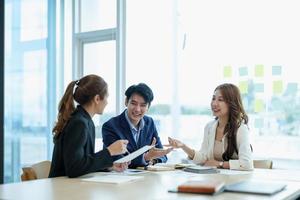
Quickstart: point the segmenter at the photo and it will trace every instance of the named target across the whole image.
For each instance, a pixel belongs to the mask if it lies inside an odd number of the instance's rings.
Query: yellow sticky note
[[[273,81],[273,94],[281,94],[283,91],[283,85],[282,81]]]
[[[241,94],[247,94],[248,92],[248,81],[242,81],[240,82],[239,83],[239,87]]]
[[[263,77],[264,75],[264,66],[262,65],[256,65],[255,68],[255,77]]]
[[[232,76],[232,67],[230,66],[226,66],[224,67],[223,76],[226,78],[228,78]]]
[[[264,111],[264,104],[263,100],[259,99],[255,99],[254,105],[255,107],[254,108],[254,112],[260,112]]]

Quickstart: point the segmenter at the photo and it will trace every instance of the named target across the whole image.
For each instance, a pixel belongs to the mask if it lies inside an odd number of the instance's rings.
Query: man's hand
[[[123,154],[127,152],[127,147],[126,149],[128,142],[128,140],[118,140],[116,141],[109,146],[107,147],[109,148],[107,148],[111,156]]]
[[[144,157],[145,161],[149,161],[153,159],[161,157],[167,154],[173,150],[173,148],[163,149],[161,149],[153,147],[153,148],[149,150],[145,155],[144,153]],[[156,142],[156,138],[153,138],[153,140],[151,144],[151,146],[155,146]]]
[[[114,163],[112,168],[113,170],[118,172],[122,172],[128,168],[129,163]]]

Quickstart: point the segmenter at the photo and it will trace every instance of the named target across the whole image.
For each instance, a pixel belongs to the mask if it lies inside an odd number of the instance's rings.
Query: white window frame
[[[72,43],[73,47],[72,60],[72,72],[73,81],[83,76],[84,63],[83,50],[84,45],[88,43],[92,43],[110,41],[116,41],[116,99],[116,113],[120,113],[124,108],[124,102],[123,95],[125,91],[126,84],[125,77],[125,32],[126,12],[125,14],[126,6],[126,0],[117,0],[117,27],[115,28],[105,29],[93,31],[83,32],[80,31],[80,27],[81,21],[80,16],[81,10],[79,5],[81,5],[81,0],[77,0],[77,4],[75,1],[72,1],[72,21],[74,22],[72,28]]]

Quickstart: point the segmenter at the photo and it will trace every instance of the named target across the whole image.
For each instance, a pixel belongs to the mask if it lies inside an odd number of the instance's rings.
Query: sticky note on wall
[[[239,87],[241,94],[247,94],[248,92],[248,81],[242,81],[240,82],[239,83]]]
[[[281,75],[282,73],[282,67],[280,66],[272,66],[272,75]]]
[[[264,103],[262,99],[255,99],[254,106],[254,112],[260,112],[264,111]]]
[[[230,66],[225,66],[223,70],[223,76],[226,78],[232,77],[232,67]]]
[[[283,91],[283,85],[282,81],[273,81],[273,94],[281,94]]]
[[[264,66],[262,65],[256,65],[255,68],[255,77],[263,77],[264,75]]]
[[[247,76],[248,74],[248,68],[246,67],[240,67],[239,70],[239,75],[242,76]]]
[[[257,92],[264,92],[264,84],[262,83],[255,83],[254,86],[254,91]]]

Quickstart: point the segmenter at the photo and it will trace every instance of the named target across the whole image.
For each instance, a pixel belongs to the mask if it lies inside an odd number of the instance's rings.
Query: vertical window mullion
[[[48,0],[48,27],[47,50],[47,84],[46,82],[47,88],[47,137],[46,135],[47,143],[47,159],[50,159],[52,155],[51,149],[52,145],[52,129],[52,125],[55,120],[56,100],[56,45],[56,1],[50,0]]]
[[[4,164],[4,13],[5,11],[4,6],[4,2],[6,1],[0,1],[0,142],[0,184],[3,184],[4,180],[4,168],[3,170]]]
[[[123,94],[125,93],[126,83],[126,30],[126,0],[118,0],[117,3],[117,24],[116,33],[117,31],[116,38],[116,69],[117,67],[116,74],[116,82],[117,80],[116,87],[116,112],[119,113],[124,109],[124,103]]]

